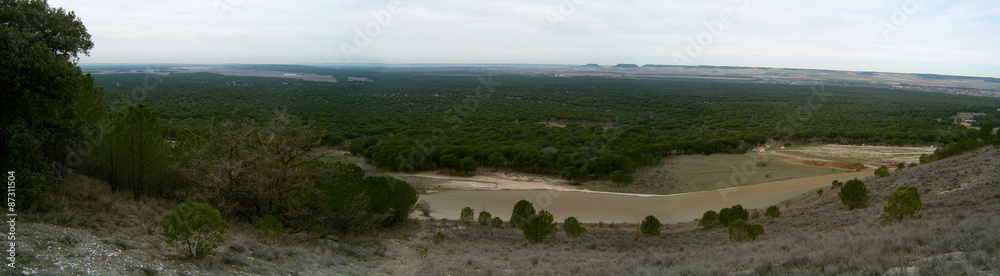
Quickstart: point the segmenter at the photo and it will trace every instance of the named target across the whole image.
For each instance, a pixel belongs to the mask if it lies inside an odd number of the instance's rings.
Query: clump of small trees
[[[718,227],[727,227],[731,241],[737,242],[754,240],[759,236],[764,234],[764,227],[758,224],[748,224],[749,216],[749,211],[738,204],[728,208],[724,208],[717,213],[711,210],[704,213],[702,218],[698,224],[706,229]],[[775,218],[781,216],[777,206],[770,206],[764,213],[769,217]]]
[[[735,221],[731,222],[728,228],[729,236],[731,241],[735,242],[739,242],[756,240],[757,237],[764,234],[764,229],[761,225],[757,224],[748,224],[745,220],[741,219],[736,219]]]
[[[730,225],[730,223],[738,219],[749,220],[749,211],[742,207],[743,206],[738,204],[731,207],[722,209],[717,213],[711,210],[704,213],[699,225],[707,229],[713,228],[719,226],[726,227]]]

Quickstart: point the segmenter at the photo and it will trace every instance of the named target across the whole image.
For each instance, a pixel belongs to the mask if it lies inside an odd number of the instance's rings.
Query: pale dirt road
[[[816,176],[708,191],[670,195],[637,195],[601,193],[577,191],[543,190],[456,190],[420,195],[420,201],[430,202],[432,218],[458,219],[461,209],[467,206],[473,208],[477,214],[485,210],[507,222],[514,204],[521,199],[532,201],[537,210],[548,210],[560,222],[568,216],[574,216],[582,222],[624,222],[639,223],[646,215],[653,215],[665,223],[686,222],[699,218],[707,210],[719,210],[739,203],[748,209],[762,209],[796,196],[830,186],[833,180],[845,181],[855,178],[862,179],[872,175],[872,171],[863,171]]]

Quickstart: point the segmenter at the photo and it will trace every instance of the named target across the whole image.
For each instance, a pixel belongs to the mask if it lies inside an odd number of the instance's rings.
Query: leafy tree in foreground
[[[529,242],[536,243],[553,239],[557,231],[557,226],[553,218],[552,214],[544,210],[540,210],[537,214],[530,216],[521,223],[521,228],[525,237]]]
[[[174,246],[187,256],[195,258],[203,258],[212,250],[224,242],[224,235],[229,224],[222,220],[219,211],[204,203],[185,202],[177,206],[174,212],[164,216],[159,224],[168,244]]]
[[[650,215],[645,218],[641,224],[640,229],[641,233],[648,236],[659,236],[661,232],[662,225],[658,219],[652,215]]]
[[[586,228],[583,227],[575,217],[569,217],[564,220],[563,227],[564,230],[568,236],[577,237],[581,236],[587,232]]]
[[[703,215],[703,216],[699,222],[699,225],[705,228],[705,229],[709,229],[714,227],[719,224],[718,219],[718,213],[710,210],[711,211],[706,211]]]
[[[494,217],[494,218],[490,220],[490,224],[494,227],[502,227],[503,223],[502,219],[498,217]]]
[[[768,217],[775,218],[780,217],[780,211],[778,207],[776,206],[771,206],[766,209],[766,212],[765,212]]]
[[[94,86],[90,75],[84,75],[76,63],[79,54],[87,54],[93,46],[90,35],[81,21],[74,13],[58,8],[50,8],[46,1],[13,0],[0,2],[0,79],[0,101],[4,106],[0,122],[0,166],[6,170],[16,171],[18,206],[32,206],[44,191],[61,182],[61,178],[68,168],[76,166],[89,152],[88,139],[97,137],[97,124],[104,116],[104,109],[101,103],[103,89]]]
[[[479,224],[485,226],[489,224],[492,217],[492,216],[489,212],[483,211],[479,213],[479,215],[477,221]]]
[[[464,207],[461,211],[460,217],[460,221],[465,225],[467,226],[472,224],[475,215],[474,210],[470,207]]]
[[[849,181],[843,186],[838,194],[843,204],[847,205],[851,209],[861,208],[866,206],[870,197],[869,192],[865,184],[856,178]]]
[[[919,219],[923,216],[917,214],[922,208],[922,203],[917,189],[913,187],[901,187],[892,193],[888,198],[886,206],[884,208],[885,214],[885,219],[887,222],[900,221],[907,219]]]
[[[874,174],[877,176],[881,177],[885,177],[889,175],[889,170],[887,166],[880,166],[879,168],[875,170]]]
[[[519,200],[515,205],[511,217],[509,221],[511,225],[516,228],[520,228],[520,225],[522,221],[535,214],[535,210],[531,202],[526,200]]]

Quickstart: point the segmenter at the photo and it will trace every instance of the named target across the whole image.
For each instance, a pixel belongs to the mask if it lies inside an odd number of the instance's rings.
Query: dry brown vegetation
[[[990,146],[956,157],[892,173],[889,177],[865,179],[872,196],[868,207],[850,211],[838,201],[834,190],[820,195],[808,193],[780,204],[782,217],[752,216],[750,222],[764,225],[765,234],[752,242],[732,243],[723,229],[704,230],[694,222],[667,225],[661,237],[638,236],[635,225],[587,224],[588,233],[576,239],[560,231],[553,243],[529,244],[519,229],[478,226],[464,227],[458,221],[422,220],[387,230],[374,237],[346,241],[314,237],[301,233],[265,239],[251,226],[237,225],[227,234],[227,244],[212,252],[207,259],[196,261],[182,259],[161,241],[155,229],[156,218],[170,210],[174,203],[150,199],[130,200],[130,196],[113,194],[102,183],[77,176],[53,194],[46,212],[39,212],[19,231],[24,239],[20,251],[22,271],[41,274],[142,274],[153,275],[204,274],[208,275],[283,274],[321,275],[336,274],[359,275],[383,274],[478,275],[516,274],[547,275],[587,274],[592,275],[757,275],[761,274],[798,275],[875,275],[917,271],[921,274],[995,274],[1000,272],[1000,217],[1000,151]],[[922,219],[886,225],[881,218],[887,195],[902,186],[914,186],[920,191],[924,205]]]
[[[816,160],[807,160],[802,163],[809,166],[820,167],[824,167],[828,166],[843,169],[850,169],[857,170],[866,169],[865,165],[860,163],[842,162],[836,162]]]

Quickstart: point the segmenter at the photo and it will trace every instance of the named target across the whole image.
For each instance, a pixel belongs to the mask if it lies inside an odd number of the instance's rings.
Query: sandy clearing
[[[471,176],[463,176],[456,174],[451,176],[434,172],[402,173],[383,173],[394,177],[406,181],[418,189],[434,190],[451,189],[482,190],[535,190],[539,189],[569,191],[578,191],[582,189],[568,185],[568,181],[549,176],[510,172],[494,172],[480,171]]]
[[[518,200],[525,199],[533,202],[537,209],[549,210],[559,222],[569,216],[574,216],[582,222],[638,222],[648,215],[653,215],[666,223],[686,222],[699,218],[706,210],[717,210],[737,204],[741,204],[747,209],[761,209],[771,205],[775,205],[787,199],[821,188],[828,187],[833,180],[845,181],[850,179],[867,177],[873,174],[869,171],[861,171],[817,176],[709,191],[669,195],[634,195],[552,190],[455,190],[421,195],[420,200],[430,203],[433,218],[458,219],[460,211],[464,206],[472,207],[477,213],[484,210],[505,220],[509,219],[512,207]]]

